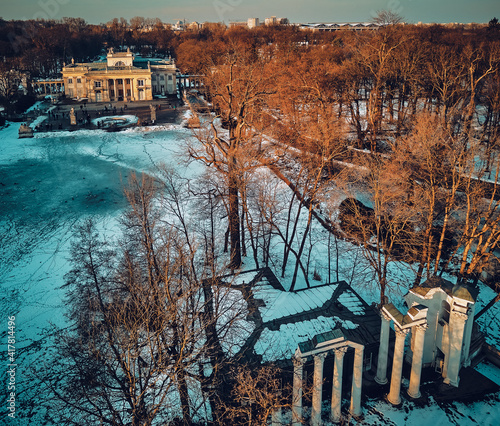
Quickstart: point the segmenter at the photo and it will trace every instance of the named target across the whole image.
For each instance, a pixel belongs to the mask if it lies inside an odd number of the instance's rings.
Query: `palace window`
[[[77,78],[77,82],[76,80],[77,84],[81,84],[81,78]]]
[[[140,86],[144,86],[144,81],[143,79],[139,79],[138,81],[137,79],[137,85]]]
[[[130,79],[126,78],[128,79],[125,79],[125,84],[130,84]]]
[[[100,81],[95,81],[95,88],[101,88],[102,86],[102,82]]]
[[[164,78],[164,76],[163,73],[160,77],[160,81],[161,79],[163,82]]]
[[[118,83],[119,85],[123,84],[123,80],[121,79],[117,79],[116,83],[117,81],[117,85]]]
[[[172,75],[168,75],[168,80],[171,81],[172,79]]]
[[[68,84],[73,84],[73,79],[72,78],[68,78]]]

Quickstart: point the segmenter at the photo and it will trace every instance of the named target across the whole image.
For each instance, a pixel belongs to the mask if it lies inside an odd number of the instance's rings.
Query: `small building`
[[[264,20],[266,26],[283,25],[289,25],[289,21],[288,18],[284,17],[278,18],[276,16],[272,16],[268,18],[265,18],[265,22]]]
[[[199,30],[201,28],[201,24],[196,21],[194,21],[186,25],[186,27],[188,30],[195,31]]]
[[[107,54],[106,61],[86,63],[72,63],[63,67],[62,71],[65,95],[70,98],[87,99],[91,102],[100,102],[123,101],[130,102],[144,100],[152,100],[154,95],[173,95],[177,93],[176,74],[175,62],[171,59],[152,59],[136,57],[129,49],[125,52],[114,52],[112,47]]]
[[[277,24],[277,20],[276,16],[272,16],[269,18],[265,18],[265,25],[268,26],[276,25]]]
[[[260,25],[259,18],[248,18],[247,25],[249,29],[251,29],[259,26]]]

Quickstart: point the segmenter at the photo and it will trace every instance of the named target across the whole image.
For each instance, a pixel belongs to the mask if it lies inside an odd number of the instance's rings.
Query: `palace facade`
[[[111,47],[107,55],[106,62],[74,63],[64,66],[62,71],[65,95],[70,98],[87,99],[91,102],[100,102],[123,101],[130,102],[144,100],[152,100],[154,95],[175,95],[177,91],[175,62],[171,59],[165,60],[142,58],[136,58],[129,49],[125,52],[114,52]]]

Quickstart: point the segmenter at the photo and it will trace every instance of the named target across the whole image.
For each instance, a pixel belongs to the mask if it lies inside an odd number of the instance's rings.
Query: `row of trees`
[[[192,156],[214,166],[225,177],[232,265],[235,269],[241,264],[241,252],[246,249],[239,236],[246,231],[256,262],[269,257],[269,235],[277,236],[285,247],[281,263],[284,276],[290,254],[295,257],[295,268],[291,277],[293,289],[300,270],[308,283],[312,244],[310,231],[313,217],[330,232],[340,234],[335,222],[336,208],[330,208],[330,217],[324,212],[332,193],[332,185],[355,197],[362,191],[374,212],[367,221],[363,210],[351,209],[358,227],[346,234],[358,234],[368,261],[377,275],[382,303],[388,290],[390,262],[403,260],[413,265],[416,283],[426,276],[453,271],[463,279],[477,281],[480,273],[494,255],[500,236],[498,225],[497,164],[499,103],[498,76],[500,61],[499,40],[479,39],[462,34],[412,27],[388,26],[373,33],[332,35],[329,41],[307,46],[276,42],[256,47],[254,38],[232,40],[225,51],[214,56],[208,44],[203,44],[207,94],[228,133],[222,133],[215,123],[198,135],[201,145],[191,151]],[[288,218],[279,225],[270,203],[251,206],[250,171],[266,165],[291,188],[294,196],[288,211]],[[277,160],[280,155],[293,165],[292,169]],[[264,134],[274,138],[263,143]],[[262,257],[256,254],[262,248]]]

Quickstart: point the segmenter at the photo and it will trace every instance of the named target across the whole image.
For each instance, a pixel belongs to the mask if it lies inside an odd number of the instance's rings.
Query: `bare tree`
[[[274,412],[281,412],[282,409],[290,409],[291,405],[289,396],[291,392],[290,386],[283,387],[282,371],[275,365],[270,364],[263,366],[256,365],[252,366],[248,365],[241,365],[234,369],[232,376],[235,378],[235,385],[232,392],[232,404],[227,406],[228,418],[232,424],[239,425],[255,425],[264,426],[268,424]]]
[[[390,10],[381,10],[377,11],[376,15],[372,18],[372,22],[379,25],[394,25],[402,23],[404,19],[400,14],[394,11]]]
[[[235,51],[228,54],[224,65],[208,68],[205,80],[206,88],[216,110],[216,116],[228,130],[228,135],[214,122],[196,135],[202,147],[191,146],[189,152],[192,157],[214,167],[224,175],[226,181],[230,246],[230,267],[234,269],[239,268],[241,263],[240,191],[242,183],[242,174],[245,169],[260,165],[255,161],[259,154],[259,147],[254,140],[256,132],[255,126],[260,120],[260,112],[267,96],[276,90],[273,84],[274,73],[269,64],[258,58],[254,58],[244,54],[235,47]]]
[[[59,424],[83,424],[146,425],[171,422],[177,417],[185,424],[193,424],[193,417],[208,418],[217,414],[206,406],[222,397],[217,388],[223,374],[220,337],[227,342],[231,328],[244,313],[239,310],[241,303],[235,304],[229,287],[213,289],[216,285],[215,277],[206,276],[198,265],[194,240],[186,241],[186,233],[175,226],[165,226],[161,216],[161,198],[156,197],[161,183],[145,176],[140,180],[133,175],[127,195],[132,207],[122,220],[124,236],[120,246],[114,249],[99,236],[91,222],[87,222],[78,230],[79,236],[72,248],[73,268],[66,278],[68,294],[70,329],[54,332],[59,351],[37,372],[47,392],[48,417]]]

